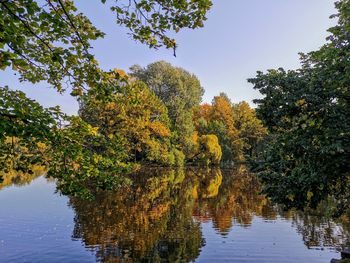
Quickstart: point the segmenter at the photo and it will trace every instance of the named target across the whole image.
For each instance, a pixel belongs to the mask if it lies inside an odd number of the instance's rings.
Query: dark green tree
[[[350,92],[349,88],[350,78],[350,47],[349,40],[350,18],[350,1],[345,0],[336,2],[338,14],[332,17],[338,17],[338,24],[328,30],[332,34],[327,38],[328,42],[318,50],[307,54],[301,54],[301,69],[285,71],[284,69],[270,70],[266,73],[259,72],[255,78],[249,80],[265,97],[256,101],[258,105],[257,113],[271,133],[270,143],[265,150],[265,158],[258,168],[265,187],[265,191],[273,200],[287,205],[301,208],[309,205],[315,206],[329,195],[337,199],[338,207],[338,212],[343,213],[349,208],[350,134]]]

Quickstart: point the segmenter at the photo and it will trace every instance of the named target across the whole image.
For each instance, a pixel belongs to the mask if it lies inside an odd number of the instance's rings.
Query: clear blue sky
[[[213,0],[213,6],[208,15],[204,28],[196,30],[186,30],[176,35],[178,45],[177,58],[173,57],[173,51],[164,49],[154,50],[133,41],[127,34],[127,30],[115,24],[113,15],[106,6],[97,1],[77,0],[76,4],[79,10],[88,16],[97,27],[106,33],[106,37],[93,43],[93,51],[104,69],[119,68],[126,70],[133,64],[144,66],[152,62],[165,59],[174,65],[182,67],[198,76],[205,91],[203,102],[210,102],[214,96],[221,92],[227,93],[234,103],[243,100],[250,102],[259,95],[246,80],[250,77],[254,77],[257,70],[281,67],[291,69],[299,66],[298,52],[306,52],[317,49],[325,42],[325,38],[328,34],[327,30],[334,22],[328,17],[335,12],[333,0]],[[8,85],[12,88],[19,88],[23,90],[32,98],[36,99],[45,106],[60,105],[64,111],[71,114],[77,112],[78,105],[74,99],[67,94],[61,95],[51,89],[47,89],[47,84],[43,83],[35,85],[28,83],[19,83],[10,70],[0,73],[1,86]]]

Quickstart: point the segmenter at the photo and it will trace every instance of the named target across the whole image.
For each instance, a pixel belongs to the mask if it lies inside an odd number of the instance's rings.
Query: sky
[[[252,105],[252,100],[261,96],[246,80],[255,76],[257,70],[264,71],[271,68],[282,67],[286,69],[294,69],[300,66],[298,53],[316,50],[325,43],[325,39],[329,34],[326,30],[336,22],[329,19],[330,15],[335,13],[333,0],[213,0],[213,7],[209,12],[203,28],[194,30],[183,30],[175,36],[178,45],[177,56],[173,57],[173,52],[164,48],[154,50],[131,39],[126,29],[116,25],[114,15],[106,6],[95,0],[75,0],[78,10],[86,15],[96,27],[106,33],[105,38],[92,42],[92,50],[103,69],[119,68],[127,71],[130,66],[138,64],[144,67],[153,62],[161,60],[167,61],[176,66],[184,68],[198,77],[205,91],[202,102],[211,102],[212,97],[224,91],[234,103],[244,100]],[[61,95],[52,89],[45,83],[34,84],[28,83],[19,83],[12,70],[0,71],[0,86],[7,85],[11,88],[23,90],[26,94],[46,107],[60,105],[63,111],[69,114],[77,114],[78,104],[68,93]]]

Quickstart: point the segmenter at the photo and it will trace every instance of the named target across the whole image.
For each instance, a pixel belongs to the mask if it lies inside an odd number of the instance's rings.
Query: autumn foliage
[[[215,96],[211,105],[206,103],[199,106],[194,115],[194,122],[196,127],[197,133],[194,137],[203,136],[207,134],[216,135],[222,154],[222,163],[228,164],[234,162],[238,162],[243,161],[253,156],[253,152],[257,150],[258,143],[262,140],[267,133],[260,120],[256,117],[255,112],[246,102],[241,102],[237,104],[233,104],[227,96],[226,94],[222,93],[218,96]]]

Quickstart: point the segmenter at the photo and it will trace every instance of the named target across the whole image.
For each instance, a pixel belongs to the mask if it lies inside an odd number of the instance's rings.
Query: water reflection
[[[174,171],[156,170],[139,173],[135,178],[134,183],[132,187],[122,189],[118,192],[100,193],[94,202],[74,198],[70,198],[70,204],[76,212],[74,233],[72,238],[81,238],[86,246],[94,249],[98,260],[109,262],[127,262],[136,261],[159,262],[163,260],[174,262],[180,259],[187,262],[196,259],[204,243],[199,222],[192,219],[192,214],[194,203],[192,192],[193,178],[185,176],[185,170]]]
[[[216,179],[216,177],[212,175],[203,174],[197,177],[197,185],[199,190],[199,194],[195,194],[194,197],[198,196],[193,215],[203,222],[212,220],[214,226],[221,235],[226,235],[234,224],[239,224],[248,227],[251,223],[254,215],[264,215],[265,218],[276,219],[276,212],[272,209],[264,196],[260,195],[260,188],[257,179],[246,171],[243,167],[234,170],[214,170],[220,179]],[[215,188],[215,195],[206,193],[213,191]]]
[[[116,192],[100,193],[94,202],[71,197],[69,203],[76,213],[73,239],[81,239],[86,247],[94,251],[98,261],[113,262],[188,262],[196,259],[205,245],[201,227],[201,223],[211,221],[218,235],[227,236],[234,226],[249,227],[256,216],[268,221],[280,218],[291,221],[307,247],[325,247],[338,248],[350,245],[349,235],[350,225],[344,220],[338,224],[320,215],[313,215],[309,212],[301,212],[293,211],[285,212],[270,203],[264,196],[260,195],[260,187],[256,178],[242,166],[234,170],[206,169],[190,168],[183,170],[150,169],[142,171],[133,177],[133,185]]]
[[[341,218],[336,221],[331,220],[331,219],[323,216],[322,212],[326,211],[326,207],[322,204],[317,211],[290,211],[288,217],[292,220],[293,224],[297,231],[302,236],[304,244],[309,248],[313,248],[326,247],[338,250],[338,251],[350,246],[350,223],[346,217]],[[287,214],[282,212],[282,216]]]
[[[26,172],[12,170],[8,171],[1,171],[0,169],[0,180],[1,178],[0,185],[0,190],[7,187],[14,185],[15,186],[22,186],[30,184],[34,179],[44,174],[45,172],[45,168],[46,167],[33,165],[30,170],[32,171],[29,173],[24,173]]]

